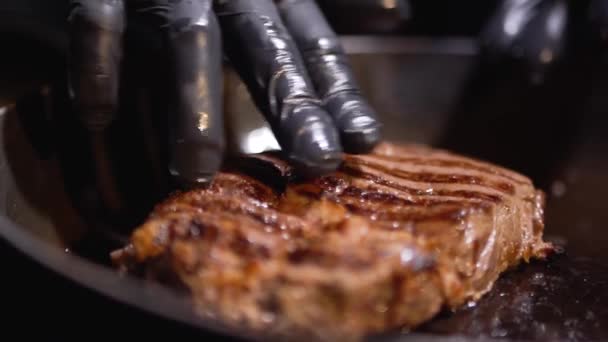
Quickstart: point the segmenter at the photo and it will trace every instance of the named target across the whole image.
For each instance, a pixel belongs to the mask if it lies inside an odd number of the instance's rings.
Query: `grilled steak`
[[[500,274],[508,268],[531,259],[545,257],[553,247],[542,240],[544,197],[526,177],[504,168],[427,147],[384,143],[367,155],[348,155],[338,172],[317,179],[304,181],[289,180],[289,166],[269,156],[252,157],[236,171],[221,172],[209,188],[178,194],[158,206],[146,222],[133,233],[130,245],[112,255],[114,260],[128,270],[138,266],[157,279],[176,279],[189,290],[199,314],[217,316],[228,322],[266,331],[311,333],[316,337],[356,337],[400,327],[414,327],[432,318],[443,307],[455,308],[486,293]]]

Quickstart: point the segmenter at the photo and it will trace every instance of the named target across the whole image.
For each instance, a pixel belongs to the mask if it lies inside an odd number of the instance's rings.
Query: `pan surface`
[[[402,43],[403,48],[394,50],[395,43],[392,39],[383,53],[380,45],[368,51],[351,41],[350,49],[358,49],[352,59],[364,90],[390,127],[388,138],[392,140],[423,142],[486,158],[529,174],[550,195],[547,213],[547,235],[565,246],[565,252],[546,262],[535,262],[504,274],[490,293],[479,302],[452,313],[443,313],[431,322],[413,332],[398,332],[370,339],[375,340],[434,340],[456,341],[472,339],[491,340],[608,340],[608,265],[604,248],[608,235],[603,225],[606,221],[600,198],[607,188],[608,161],[602,152],[607,145],[600,127],[606,127],[606,120],[596,108],[608,108],[599,96],[581,99],[577,92],[569,92],[561,101],[547,100],[564,93],[565,86],[576,73],[566,74],[558,85],[547,88],[528,88],[521,80],[486,78],[474,63],[475,48],[473,44],[448,44],[446,50],[416,40]],[[117,243],[112,238],[99,233],[91,219],[81,213],[83,205],[74,199],[88,200],[88,190],[71,184],[63,169],[61,148],[67,141],[57,138],[58,134],[42,134],[39,127],[53,127],[47,118],[65,110],[53,87],[37,88],[0,110],[0,236],[15,253],[70,282],[112,300],[117,307],[124,304],[189,329],[195,334],[254,339],[263,337],[194,316],[187,298],[171,290],[128,277],[121,277],[108,264],[108,253]],[[535,131],[557,112],[546,109],[547,103],[565,118],[555,121],[549,136],[563,134],[565,127],[578,127],[569,135],[564,135],[561,143],[540,141]],[[242,111],[253,111],[240,85],[234,83],[228,115],[237,115]],[[529,125],[518,129],[518,142],[505,149],[502,135],[514,132],[513,118],[528,117]],[[255,117],[251,122],[238,121],[243,126],[262,127]],[[440,85],[434,84],[431,71],[446,81]],[[571,116],[582,107],[586,109],[583,118]],[[590,85],[585,91],[592,94],[598,85]],[[235,141],[246,141],[248,134],[237,136]],[[86,166],[70,165],[85,173]],[[511,103],[513,98],[521,100],[517,108]],[[482,146],[472,138],[476,136],[486,143]],[[479,125],[489,127],[490,132],[480,130]],[[154,327],[147,325],[147,331],[154,333]],[[501,90],[489,93],[488,88]]]

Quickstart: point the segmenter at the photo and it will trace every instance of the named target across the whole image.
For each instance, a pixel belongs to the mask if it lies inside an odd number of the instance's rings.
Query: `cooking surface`
[[[608,323],[608,293],[606,289],[608,285],[608,267],[589,258],[578,258],[563,255],[552,258],[549,262],[535,262],[512,271],[502,277],[489,294],[476,304],[452,314],[442,315],[419,330],[425,332],[459,334],[473,336],[488,336],[496,338],[504,338],[534,340],[558,340],[562,339],[581,340],[599,340],[608,338],[606,327]]]

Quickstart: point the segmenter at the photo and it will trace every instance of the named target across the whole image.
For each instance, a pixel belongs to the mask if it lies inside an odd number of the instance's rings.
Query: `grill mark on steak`
[[[352,199],[361,202],[394,206],[400,205],[405,206],[433,207],[437,206],[453,204],[462,204],[462,200],[435,198],[422,198],[415,200],[406,199],[393,194],[388,193],[374,192],[378,189],[371,188],[363,189],[355,187],[347,187],[339,196],[340,199]]]
[[[364,207],[357,203],[347,203],[342,204],[346,207],[353,213],[370,218],[373,220],[389,221],[410,222],[438,221],[459,222],[467,215],[469,211],[458,206],[449,206],[436,211],[426,212],[420,210],[409,212],[397,212],[384,211],[379,213],[375,208]]]
[[[448,193],[449,190],[434,188],[430,195],[427,190],[423,190],[407,186],[402,184],[405,187],[410,188],[417,194],[407,193],[385,185],[371,182],[369,180],[362,178],[357,178],[349,177],[353,188],[369,188],[376,189],[375,192],[383,194],[390,194],[403,199],[414,201],[420,201],[424,204],[428,200],[432,205],[432,201],[455,201],[459,203],[476,203],[487,206],[492,206],[494,202],[472,197],[463,197],[458,195],[452,196]],[[349,176],[343,175],[344,178]],[[443,190],[439,192],[436,190]]]
[[[498,203],[502,201],[502,197],[495,195],[483,193],[477,191],[463,190],[450,190],[436,189],[430,194],[424,190],[420,189],[417,189],[393,182],[357,168],[345,165],[341,169],[341,171],[350,176],[359,177],[371,181],[376,184],[382,185],[407,194],[420,196],[427,195],[461,197],[467,199],[478,199],[494,203]]]
[[[225,189],[231,189],[231,195],[245,195],[248,199],[252,199],[260,203],[263,203],[271,207],[275,205],[278,200],[278,197],[274,191],[270,188],[248,176],[240,174],[236,174],[222,173],[216,177],[212,185],[212,192],[216,193],[220,193]]]
[[[358,186],[354,184],[357,179],[351,179],[350,183],[337,181],[338,178],[334,176],[326,176],[320,180],[319,185],[325,192],[335,194],[339,197],[357,197],[362,200],[367,202],[378,203],[389,205],[428,206],[430,207],[438,205],[449,204],[460,204],[464,202],[473,203],[477,204],[481,207],[488,207],[490,202],[472,198],[450,198],[447,196],[419,196],[415,199],[401,197],[393,193],[386,192],[376,186],[368,184]]]
[[[411,181],[423,183],[454,184],[471,185],[475,185],[493,189],[512,196],[515,192],[513,184],[502,182],[491,182],[481,177],[469,175],[455,174],[450,175],[425,172],[412,172],[386,167],[379,164],[362,158],[350,157],[346,159],[346,165],[360,165],[368,167],[388,175]]]
[[[172,212],[179,210],[184,211],[189,211],[192,215],[203,211],[224,212],[232,214],[246,216],[253,219],[263,225],[272,227],[275,230],[283,230],[296,231],[302,229],[304,224],[300,219],[294,216],[289,216],[247,200],[247,198],[242,198],[230,196],[208,193],[203,196],[186,196],[178,203],[166,205],[158,211],[161,213]]]
[[[498,172],[514,179],[514,181],[518,180],[524,184],[531,185],[531,181],[528,177],[507,168],[468,156],[458,155],[446,150],[431,148],[427,146],[414,145],[405,147],[392,144],[382,143],[369,155],[388,157],[391,158],[406,158],[414,156],[425,159],[437,159],[454,161],[459,162],[464,162],[473,167],[478,167],[490,169],[490,173],[494,173]]]
[[[528,181],[514,177],[497,169],[461,160],[457,160],[443,159],[437,156],[425,158],[419,157],[407,157],[389,156],[381,154],[372,154],[373,158],[381,159],[386,161],[404,163],[420,166],[426,166],[449,167],[464,169],[470,169],[504,178],[509,181],[522,185],[528,185],[530,181]],[[362,156],[357,156],[355,157],[359,158]]]
[[[456,222],[462,219],[465,214],[464,212],[454,212],[453,208],[457,205],[457,208],[462,209],[463,201],[444,199],[426,199],[415,201],[404,199],[391,194],[372,192],[365,192],[361,189],[353,187],[347,187],[342,193],[326,196],[318,189],[314,189],[302,186],[291,189],[302,196],[312,200],[317,200],[324,197],[343,205],[350,211],[355,214],[367,217],[375,221],[393,221],[414,222],[435,221],[444,220]],[[469,202],[467,209],[487,210],[491,207],[487,203],[481,202]],[[435,211],[429,211],[430,208]]]
[[[375,192],[373,188],[362,189],[357,187],[349,186],[338,192],[334,192],[329,188],[330,196],[324,196],[323,189],[319,189],[314,186],[309,185],[305,186],[297,186],[291,190],[310,199],[318,199],[325,197],[335,202],[346,206],[351,212],[378,220],[405,221],[413,221],[417,222],[431,220],[439,220],[443,219],[453,221],[461,220],[465,213],[462,209],[471,210],[487,210],[491,208],[487,202],[469,202],[465,208],[462,200],[457,200],[434,198],[420,199],[416,201],[405,199],[392,194]],[[460,212],[454,213],[453,208],[458,208]]]
[[[245,258],[251,263],[254,259],[258,258],[262,259],[266,259],[270,258],[271,254],[270,250],[265,246],[261,244],[251,243],[247,238],[242,232],[236,231],[233,238],[229,243],[231,250],[235,252],[236,254]]]
[[[161,238],[156,241],[159,246],[166,246],[179,239],[187,239],[187,238],[204,240],[210,243],[220,243],[219,236],[230,237],[224,242],[230,245],[236,240],[248,233],[255,233],[273,235],[273,231],[266,231],[267,225],[262,224],[250,216],[242,213],[233,213],[221,210],[206,211],[204,212],[190,210],[185,206],[176,212],[173,210],[168,218],[167,222],[161,223],[161,230],[156,236]],[[294,237],[300,236],[302,231],[292,230],[288,232]],[[233,223],[232,228],[227,225],[227,221]],[[268,251],[263,251],[262,255],[269,255]],[[248,243],[252,243],[247,238],[243,238]],[[204,224],[197,224],[201,222],[207,222]],[[190,229],[194,226],[198,229]],[[232,246],[238,246],[237,242]]]

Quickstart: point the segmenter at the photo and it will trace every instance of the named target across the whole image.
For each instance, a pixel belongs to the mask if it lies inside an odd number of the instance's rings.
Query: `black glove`
[[[339,42],[313,0],[285,0],[274,3],[270,0],[204,0],[72,0],[70,11],[70,81],[76,107],[85,125],[93,137],[100,163],[104,165],[104,131],[115,118],[119,101],[124,52],[132,44],[161,44],[168,53],[172,75],[169,94],[172,105],[169,115],[171,173],[178,179],[189,184],[207,182],[220,167],[224,150],[224,141],[221,99],[221,59],[223,50],[247,86],[255,102],[270,123],[285,155],[307,176],[313,176],[334,170],[341,163],[341,152],[362,153],[368,151],[380,141],[380,125],[373,110],[361,95]],[[131,41],[124,38],[131,28],[138,32]]]
[[[489,55],[498,56],[506,56],[522,60],[535,71],[541,71],[556,61],[562,56],[567,39],[568,5],[565,0],[502,0],[498,9],[489,21],[482,33],[481,42],[485,52]]]

